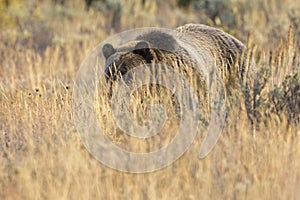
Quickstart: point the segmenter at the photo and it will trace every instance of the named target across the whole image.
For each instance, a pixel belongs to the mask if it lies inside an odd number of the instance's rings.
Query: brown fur
[[[193,43],[194,43],[202,48],[209,50],[212,55],[216,60],[218,66],[225,65],[232,65],[236,61],[238,54],[241,54],[244,47],[243,43],[239,41],[239,40],[219,29],[200,24],[187,24],[176,29],[178,32],[187,34],[194,39]]]

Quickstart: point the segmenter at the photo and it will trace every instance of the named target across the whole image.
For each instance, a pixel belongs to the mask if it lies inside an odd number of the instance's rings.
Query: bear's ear
[[[143,41],[142,41],[138,43],[137,43],[135,47],[135,50],[141,49],[145,49],[149,48],[149,46],[147,42]]]
[[[104,45],[102,49],[103,54],[106,59],[108,59],[111,55],[115,53],[116,51],[112,45],[108,43]]]
[[[150,48],[148,43],[144,41],[140,41],[142,42],[137,43],[134,50],[133,49],[133,53],[140,55],[145,59],[147,63],[150,63],[153,58],[151,51],[150,53]]]
[[[168,51],[172,52],[177,49],[178,45],[176,38],[168,33],[160,31],[155,31],[155,30],[141,35],[136,38],[136,40],[139,40],[149,42],[147,43],[151,44],[151,48],[159,49]]]

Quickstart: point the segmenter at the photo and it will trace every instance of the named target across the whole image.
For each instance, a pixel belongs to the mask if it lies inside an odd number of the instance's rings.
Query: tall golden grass
[[[298,17],[291,7],[300,5],[294,0],[272,1],[283,6],[275,6],[267,1],[256,1],[264,6],[264,11],[258,11],[257,6],[248,2],[240,1],[236,4],[228,4],[230,9],[234,9],[238,29],[231,29],[220,19],[209,19],[202,13],[195,13],[195,7],[183,11],[171,4],[148,0],[145,7],[134,1],[122,1],[121,30],[144,26],[154,26],[175,27],[186,22],[199,22],[219,26],[235,35],[246,34],[250,29],[254,30],[253,34],[241,38],[247,45],[246,72],[243,77],[239,77],[239,68],[234,68],[234,72],[226,72],[223,77],[226,87],[232,89],[228,104],[228,114],[224,130],[217,144],[211,153],[203,160],[198,160],[198,152],[204,135],[200,133],[186,153],[173,164],[156,172],[141,174],[122,173],[105,166],[97,161],[85,148],[80,139],[74,126],[71,101],[76,73],[81,63],[91,50],[99,42],[115,32],[111,24],[112,14],[104,11],[98,12],[96,7],[88,11],[84,10],[84,1],[66,1],[66,5],[59,5],[49,1],[23,1],[13,0],[9,7],[1,7],[0,22],[1,30],[0,59],[0,199],[235,199],[299,199],[300,173],[299,81],[300,58],[299,27],[289,28]],[[117,129],[109,117],[99,118],[99,122],[104,122],[108,137],[116,144],[133,151],[141,150],[147,152],[167,144],[177,130],[176,120],[169,119],[162,131],[163,137],[154,139],[148,143],[131,139]],[[110,113],[109,104],[102,104],[100,100],[95,106],[99,111]],[[149,100],[150,103],[162,102],[159,95]],[[132,102],[132,106],[144,108],[137,100]],[[278,31],[272,38],[274,29]],[[279,13],[274,20],[275,13]]]

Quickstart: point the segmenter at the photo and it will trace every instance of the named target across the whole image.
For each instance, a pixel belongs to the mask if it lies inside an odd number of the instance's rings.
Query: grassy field
[[[175,0],[167,1],[137,1],[125,0],[114,2],[95,1],[88,10],[83,0],[67,0],[62,3],[46,0],[42,1],[0,0],[0,176],[0,199],[202,199],[299,199],[300,193],[300,66],[300,0],[210,1],[193,0],[189,6],[180,6]],[[215,148],[205,159],[198,160],[198,152],[204,135],[199,134],[186,153],[170,166],[151,173],[137,174],[123,173],[105,166],[97,161],[86,149],[81,141],[74,124],[72,106],[72,95],[77,72],[82,62],[96,45],[109,36],[119,32],[133,28],[150,26],[172,28],[191,22],[206,24],[220,28],[240,39],[249,49],[246,60],[247,72],[242,83],[237,73],[225,74],[223,78],[227,88],[231,91],[228,102],[228,114],[224,130]],[[151,141],[150,146],[144,147],[145,143],[127,138],[118,130],[110,119],[101,119],[106,121],[104,128],[109,131],[108,135],[111,140],[122,147],[135,151],[151,151],[162,144],[167,144],[176,131],[177,126],[176,121],[169,120],[161,132],[168,137]],[[100,103],[95,106],[102,112],[110,112],[109,104]],[[256,74],[250,69],[255,62]],[[132,105],[139,106],[137,101]]]

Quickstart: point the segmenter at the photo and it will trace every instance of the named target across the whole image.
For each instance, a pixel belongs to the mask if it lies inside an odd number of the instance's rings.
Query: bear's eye
[[[102,49],[104,57],[107,59],[113,54],[116,52],[114,48],[111,44],[108,43],[104,45]]]

